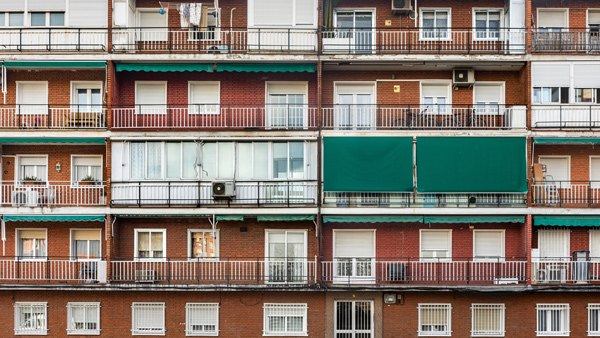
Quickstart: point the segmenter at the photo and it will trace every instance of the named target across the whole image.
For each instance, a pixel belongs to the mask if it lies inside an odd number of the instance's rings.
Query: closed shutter
[[[538,161],[546,166],[546,173],[552,177],[548,177],[548,180],[561,181],[570,181],[570,170],[569,161],[567,157],[540,157]]]
[[[539,254],[541,259],[547,259],[566,258],[570,256],[570,230],[538,230],[538,240]]]
[[[100,166],[102,165],[101,161],[102,162],[100,157],[87,157],[79,156],[73,158],[72,163],[75,166]]]
[[[194,83],[190,85],[190,92],[189,103],[193,105],[202,105],[200,106],[190,106],[191,113],[218,114],[220,113],[219,103],[220,101],[220,89],[218,83]]]
[[[449,86],[448,85],[428,84],[423,84],[421,88],[422,92],[420,97],[448,97],[448,90]]]
[[[20,166],[27,165],[46,165],[47,159],[46,157],[19,157],[19,164]]]
[[[474,94],[474,103],[503,103],[503,95],[502,91],[503,87],[500,85],[475,85]]]
[[[135,99],[136,104],[166,105],[166,84],[162,83],[150,84],[152,83],[138,83],[137,86],[136,98]]]
[[[108,23],[108,2],[105,0],[69,0],[68,23],[70,27],[95,27],[106,28]],[[116,9],[115,14],[119,13]],[[126,15],[125,11],[121,12]],[[114,22],[117,26],[117,21]],[[126,18],[122,21],[126,21]]]
[[[168,25],[167,20],[168,15],[162,15],[156,11],[150,12],[139,12],[140,23],[140,27],[145,28],[141,30],[141,35],[137,38],[142,41],[168,41],[168,33],[167,29]]]
[[[268,83],[267,88],[268,94],[298,94],[305,95],[307,90],[307,85],[304,83],[293,84],[291,83],[284,84],[274,83]]]
[[[538,17],[537,28],[566,28],[567,24],[566,11],[562,10],[538,10]]]
[[[280,0],[276,1],[268,0],[254,0],[254,6],[253,10],[254,18],[254,25],[258,26],[281,25],[293,25],[293,0]]]
[[[421,251],[427,250],[428,251],[438,251],[443,250],[450,251],[449,245],[450,231],[421,231]]]
[[[590,10],[592,9],[588,10],[588,26],[591,25],[600,25],[600,10]]]
[[[73,230],[72,237],[73,240],[100,240],[101,238],[100,231],[98,230]]]
[[[590,258],[597,261],[600,260],[600,230],[593,229],[595,230],[589,230],[590,246]]]
[[[532,63],[532,87],[570,87],[570,64],[566,63]]]
[[[495,257],[503,257],[503,231],[473,231],[474,239],[474,257],[478,258]]]
[[[17,100],[18,100],[17,104],[30,104],[34,105],[39,104],[47,104],[48,100],[47,87],[47,82],[40,82],[38,83],[18,83],[19,93]]]
[[[593,181],[597,181],[593,183],[597,186],[600,185],[600,157],[594,157],[590,158],[590,180]]]
[[[316,4],[314,0],[296,0],[296,25],[315,25],[315,18]]]
[[[65,11],[66,5],[66,0],[28,0],[28,12],[35,11]]]
[[[600,64],[574,64],[574,70],[573,74],[574,78],[574,88],[600,88],[600,76],[597,75],[600,74]]]
[[[4,1],[2,4],[2,10],[5,11],[24,11],[25,5],[25,0],[12,0],[8,1]]]
[[[19,238],[26,239],[46,239],[46,230],[19,230]]]
[[[334,253],[336,257],[374,257],[375,255],[374,241],[375,231],[336,231],[335,234]]]

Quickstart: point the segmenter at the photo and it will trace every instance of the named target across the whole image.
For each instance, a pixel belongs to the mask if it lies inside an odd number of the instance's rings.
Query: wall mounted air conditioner
[[[567,265],[547,265],[546,268],[538,270],[538,283],[566,283],[567,271]]]
[[[12,206],[20,206],[35,207],[39,205],[38,201],[39,201],[39,191],[12,191]]]
[[[212,196],[215,198],[230,197],[234,197],[235,195],[235,186],[233,181],[221,181],[219,182],[212,182]]]
[[[473,85],[475,81],[474,74],[474,70],[472,69],[464,69],[456,68],[458,69],[453,69],[453,86],[469,86]]]
[[[143,283],[154,283],[156,280],[157,275],[155,270],[136,270],[136,282]]]
[[[411,0],[392,0],[392,13],[394,14],[401,13],[405,13],[411,11],[412,11],[412,7]]]

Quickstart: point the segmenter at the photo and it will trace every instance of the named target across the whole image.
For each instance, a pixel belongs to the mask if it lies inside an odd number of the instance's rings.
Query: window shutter
[[[216,83],[209,83],[203,84],[199,83],[195,83],[190,85],[190,104],[217,104],[220,102],[220,98],[219,85]]]
[[[373,231],[335,231],[335,257],[374,257],[374,251],[373,242],[375,234]]]
[[[36,239],[46,239],[46,231],[44,230],[19,230],[19,238]]]
[[[72,235],[72,239],[75,240],[100,240],[101,238],[100,231],[96,230],[74,230]]]
[[[570,64],[564,64],[551,63],[547,64],[534,62],[532,65],[532,87],[570,87]]]
[[[48,160],[44,157],[20,157],[19,160],[19,165],[46,165],[46,160]]]
[[[158,84],[138,83],[137,88],[136,104],[149,104],[166,105],[166,84],[162,83]]]
[[[600,25],[600,11],[596,10],[588,10],[588,25]]]
[[[66,0],[28,0],[28,12],[35,11],[65,11],[66,5]]]
[[[538,238],[540,258],[565,258],[570,256],[570,234],[569,230],[538,230]]]
[[[599,157],[595,157],[590,159],[590,180],[594,181],[600,181],[600,159]],[[598,184],[597,182],[595,183]]]
[[[421,231],[421,250],[449,250],[449,241],[450,231]]]
[[[280,0],[276,1],[268,0],[254,0],[254,25],[260,26],[277,25],[292,25],[293,21],[293,0]]]
[[[474,231],[473,233],[475,237],[474,244],[474,257],[502,257],[502,245],[503,247],[502,238],[502,231]]]
[[[13,0],[9,1],[4,1],[2,4],[2,10],[5,11],[24,11],[25,5],[25,0]]]
[[[593,258],[600,258],[600,230],[591,230],[589,231],[590,243],[590,257]]]
[[[162,15],[157,11],[150,12],[140,12],[140,27],[145,28],[143,27],[158,28],[167,27],[167,15]]]
[[[575,88],[600,88],[600,77],[597,75],[600,74],[600,65],[596,64],[574,64],[574,84]]]
[[[296,24],[301,25],[315,25],[314,19],[315,17],[316,5],[314,0],[296,0]]]
[[[47,93],[47,83],[43,82],[38,83],[19,83],[19,91],[18,104],[47,104],[48,100]]]
[[[546,165],[546,169],[547,175],[550,175],[554,181],[569,181],[569,172],[570,170],[568,160],[567,158],[559,157],[553,158],[555,157],[540,157],[539,162]]]
[[[553,28],[566,28],[566,12],[562,10],[559,11],[555,10],[539,10],[538,13],[538,18],[537,27],[540,28],[548,27]]]
[[[474,89],[475,97],[474,103],[480,102],[489,103],[502,103],[502,85],[475,85],[475,91]]]
[[[299,94],[304,95],[307,91],[307,87],[305,83],[292,84],[292,83],[285,84],[273,83],[269,83],[267,87],[268,94]]]
[[[108,17],[108,3],[104,0],[69,0],[69,9],[68,13],[69,19],[69,26],[74,27],[107,27]],[[116,9],[115,14],[119,13]],[[116,20],[114,24],[118,24]],[[119,3],[115,3],[115,5]]]
[[[448,85],[428,84],[423,84],[421,88],[422,88],[422,97],[448,97]]]
[[[71,164],[78,166],[100,166],[102,165],[101,158],[97,157],[73,157],[73,163]]]

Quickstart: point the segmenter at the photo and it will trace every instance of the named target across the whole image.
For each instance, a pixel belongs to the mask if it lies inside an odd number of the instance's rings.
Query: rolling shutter
[[[37,11],[65,11],[66,5],[66,0],[28,0],[28,12]]]
[[[552,180],[557,181],[569,181],[569,176],[570,170],[568,158],[564,157],[540,157],[539,162],[546,165],[546,169],[547,175],[550,175]],[[547,179],[550,180],[550,178]]]
[[[108,4],[106,0],[69,0],[68,23],[70,27],[95,27],[106,28],[108,23]],[[126,16],[126,11],[120,12],[115,10],[116,14],[124,13]],[[124,25],[123,21],[118,23],[116,19],[115,25],[121,24]],[[121,3],[117,3],[116,5]]]
[[[503,235],[502,231],[473,231],[474,239],[474,257],[478,258],[485,257],[503,257],[503,239]]]
[[[421,251],[427,250],[428,251],[434,251],[445,250],[450,252],[449,244],[449,240],[450,232],[448,231],[421,231]]]
[[[335,236],[334,251],[336,257],[374,257],[375,253],[374,247],[373,245],[375,233],[374,231],[336,231]]]
[[[562,10],[539,10],[538,15],[537,28],[566,28],[567,26],[566,11]]]
[[[597,75],[600,74],[600,64],[579,64],[575,63],[574,66],[574,75],[573,73],[574,80],[574,88],[600,88],[600,76]]]
[[[166,105],[166,84],[162,83],[150,84],[152,83],[138,83],[137,86],[136,98],[135,99],[136,104],[151,104]]]
[[[254,25],[260,26],[279,25],[292,25],[293,21],[293,15],[294,11],[293,4],[293,0],[280,0],[276,1],[268,0],[254,0],[253,12],[254,16]]]
[[[100,240],[101,238],[100,231],[98,230],[73,230],[72,237],[73,240]]]
[[[570,64],[566,63],[532,63],[531,77],[532,79],[532,87],[570,87]]]

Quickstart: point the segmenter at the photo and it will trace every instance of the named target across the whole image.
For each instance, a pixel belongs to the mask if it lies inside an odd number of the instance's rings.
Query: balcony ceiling
[[[323,69],[327,71],[437,71],[448,71],[454,68],[465,67],[481,71],[517,71],[524,67],[525,62],[436,62],[435,61],[429,62],[381,62],[331,61],[324,63]]]

